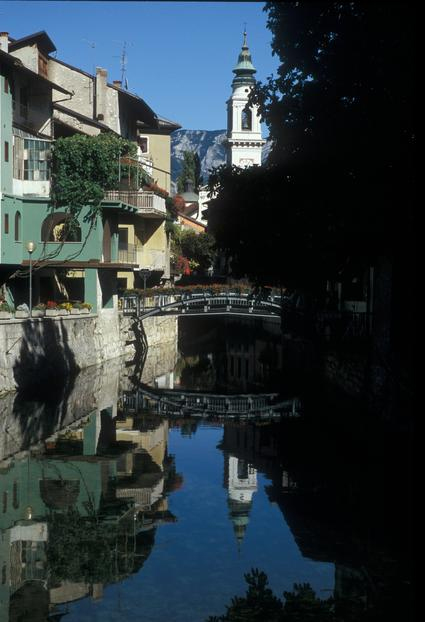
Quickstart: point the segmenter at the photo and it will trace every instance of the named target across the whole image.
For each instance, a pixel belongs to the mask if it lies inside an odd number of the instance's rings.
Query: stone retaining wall
[[[169,346],[174,351],[176,347],[177,331],[177,316],[147,318],[143,323],[143,329],[139,321],[119,315],[116,310],[102,310],[98,315],[63,316],[50,318],[0,321],[0,393],[19,389],[23,390],[38,383],[47,382],[54,378],[69,376],[80,369],[84,369],[121,356],[137,359],[142,355],[146,342],[152,350],[161,346],[164,353]]]

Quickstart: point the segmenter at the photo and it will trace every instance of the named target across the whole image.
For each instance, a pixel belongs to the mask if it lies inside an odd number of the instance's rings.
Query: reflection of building
[[[141,568],[154,546],[156,527],[163,522],[172,522],[176,520],[168,510],[166,494],[180,485],[181,479],[175,473],[173,458],[167,455],[168,425],[163,420],[146,417],[121,419],[112,418],[112,409],[104,409],[90,414],[82,425],[57,433],[46,441],[45,453],[37,456],[14,457],[0,463],[0,620],[44,621],[53,607],[85,597],[100,598],[105,584],[121,581]],[[38,613],[31,608],[32,597],[37,597]]]
[[[265,385],[282,366],[282,345],[279,337],[280,325],[270,322],[264,322],[260,331],[249,339],[244,335],[243,331],[232,331],[232,323],[229,323],[230,335],[225,344],[226,356],[226,364],[221,369],[221,373],[226,372],[226,377],[222,382],[231,388],[245,391],[256,385]]]
[[[228,498],[229,516],[233,524],[234,532],[239,546],[242,542],[249,522],[249,517],[252,505],[253,495],[257,490],[257,471],[245,460],[226,453],[225,452],[224,485],[228,491]]]

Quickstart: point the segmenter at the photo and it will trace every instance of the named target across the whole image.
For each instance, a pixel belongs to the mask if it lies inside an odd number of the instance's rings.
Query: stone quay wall
[[[121,315],[115,310],[103,310],[98,314],[89,315],[48,317],[19,320],[15,319],[0,321],[0,394],[9,391],[24,390],[39,383],[48,382],[55,378],[69,376],[81,369],[102,364],[109,360],[120,357],[140,357],[147,346],[154,349],[160,346],[164,352],[168,346],[175,350],[177,338],[177,316],[148,318],[142,322]]]

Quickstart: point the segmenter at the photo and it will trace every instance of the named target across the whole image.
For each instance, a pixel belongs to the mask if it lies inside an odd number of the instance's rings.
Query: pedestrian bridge
[[[123,392],[121,399],[121,408],[124,414],[130,414],[145,410],[163,415],[194,416],[202,417],[215,416],[233,419],[237,418],[248,419],[252,418],[287,417],[297,417],[300,413],[300,402],[298,398],[284,400],[276,393],[225,395],[174,389],[163,389],[153,388],[146,385],[141,385],[135,392]]]
[[[230,315],[250,315],[260,317],[274,317],[280,319],[281,315],[281,305],[279,297],[270,298],[266,299],[248,295],[228,293],[212,294],[206,294],[160,295],[145,299],[136,295],[125,295],[120,300],[120,306],[124,315],[138,317],[142,319],[155,315],[177,314],[182,315]]]

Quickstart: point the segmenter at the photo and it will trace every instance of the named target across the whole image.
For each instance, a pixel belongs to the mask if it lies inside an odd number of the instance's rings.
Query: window
[[[231,106],[229,106],[228,109],[228,121],[227,123],[228,127],[228,131],[232,131],[233,127],[233,110]]]
[[[9,162],[9,143],[6,141],[5,140],[4,147],[4,158],[5,162]]]
[[[149,141],[148,137],[140,136],[138,138],[138,142],[140,149],[142,153],[148,153],[149,151]]]
[[[38,74],[46,78],[48,77],[48,62],[46,57],[39,52],[38,57]]]
[[[12,504],[14,509],[17,509],[19,506],[19,500],[18,487],[18,483],[15,481],[13,484],[13,500]]]
[[[36,181],[48,181],[50,177],[50,141],[24,138],[14,135],[13,158],[13,177],[16,179]]]
[[[245,108],[242,112],[242,130],[251,130],[252,128],[252,114],[251,110]]]
[[[15,213],[15,241],[20,241],[21,239],[21,215],[19,211]]]
[[[5,93],[9,93],[9,82],[7,77],[5,77],[4,80],[4,91]]]
[[[9,216],[6,212],[4,215],[4,233],[7,234],[9,233]]]

